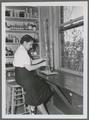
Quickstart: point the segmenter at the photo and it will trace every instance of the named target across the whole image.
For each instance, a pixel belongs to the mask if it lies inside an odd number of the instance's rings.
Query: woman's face
[[[33,42],[34,41],[29,41],[31,42],[25,42],[24,45],[26,46],[24,46],[27,51],[32,48]]]

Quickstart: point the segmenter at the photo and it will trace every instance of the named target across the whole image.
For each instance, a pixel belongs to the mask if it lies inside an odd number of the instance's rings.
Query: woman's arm
[[[31,60],[33,65],[36,64],[40,63],[41,62],[45,60],[41,58],[39,59]]]
[[[46,61],[43,62],[39,64],[31,65],[27,65],[26,63],[25,68],[29,71],[35,70],[43,66],[46,66],[46,64],[47,66]]]

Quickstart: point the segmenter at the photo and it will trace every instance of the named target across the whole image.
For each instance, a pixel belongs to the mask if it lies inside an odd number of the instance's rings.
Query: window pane
[[[83,26],[75,28],[68,30],[64,31],[63,34],[63,39],[65,40],[62,40],[62,67],[74,70],[75,71],[83,72],[83,43],[84,39],[83,37],[84,31],[83,27],[84,28]]]
[[[62,21],[66,22],[72,20],[70,19],[75,19],[79,17],[83,16],[83,7],[81,6],[64,6],[63,9],[64,10],[63,14],[63,18],[64,20]]]

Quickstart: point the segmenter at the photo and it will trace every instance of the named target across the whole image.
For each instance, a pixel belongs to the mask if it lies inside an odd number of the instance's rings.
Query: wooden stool
[[[23,114],[26,113],[25,99],[24,94],[25,96],[25,93],[22,87],[19,85],[14,81],[9,83],[8,82],[8,86],[10,89],[10,100],[9,113],[12,114],[17,114],[19,113],[16,113],[16,109],[20,107],[21,106],[23,106],[23,113],[22,112],[20,113],[19,114]]]

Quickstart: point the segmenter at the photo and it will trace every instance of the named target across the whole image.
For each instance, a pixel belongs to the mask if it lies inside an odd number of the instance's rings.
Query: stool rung
[[[22,97],[20,98],[15,98],[15,100],[19,100],[24,98]]]
[[[24,103],[19,103],[21,104],[16,104],[13,106],[18,106],[16,107],[26,104]]]
[[[22,92],[21,88],[20,90],[15,90],[15,92]]]
[[[15,98],[17,96],[24,95],[26,93],[22,93],[15,95]]]

